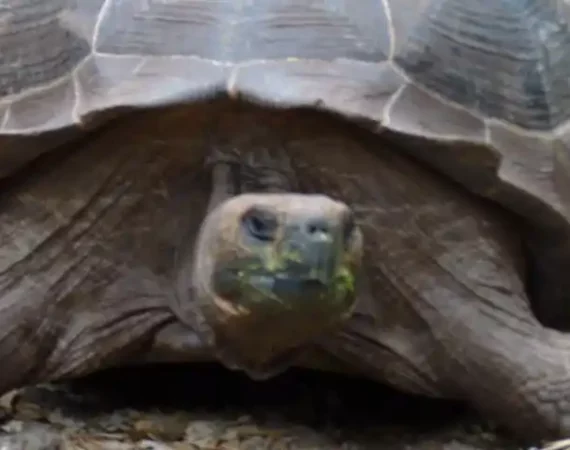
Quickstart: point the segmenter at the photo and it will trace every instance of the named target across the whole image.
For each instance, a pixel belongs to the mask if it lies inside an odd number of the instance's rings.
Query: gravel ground
[[[98,374],[90,378],[66,383],[36,386],[10,393],[0,399],[0,407],[3,412],[0,436],[0,450],[94,450],[98,449],[207,450],[498,450],[524,449],[533,446],[528,443],[516,443],[459,405],[404,396],[372,383],[304,371],[293,371],[269,382],[255,383],[240,375],[209,366],[158,366],[144,369],[126,369]]]

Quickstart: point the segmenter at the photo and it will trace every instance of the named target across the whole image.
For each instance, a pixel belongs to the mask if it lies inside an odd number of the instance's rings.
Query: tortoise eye
[[[264,209],[254,207],[247,211],[242,218],[242,222],[245,232],[252,237],[260,241],[269,242],[275,239],[278,223],[276,216],[271,212]]]

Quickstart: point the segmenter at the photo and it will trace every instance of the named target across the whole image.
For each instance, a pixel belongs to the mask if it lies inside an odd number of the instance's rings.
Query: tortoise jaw
[[[212,330],[215,336],[215,348],[220,349],[219,357],[226,365],[243,370],[256,378],[269,376],[280,371],[293,364],[301,349],[325,333],[338,326],[351,315],[355,305],[353,269],[337,258],[325,268],[297,264],[278,271],[271,271],[261,267],[258,260],[254,262],[249,259],[241,262],[242,268],[235,268],[236,260],[228,267],[218,267],[214,274],[213,284],[216,294],[212,302],[215,309]]]
[[[354,267],[342,260],[342,252],[337,252],[334,258],[325,259],[312,256],[314,260],[307,263],[298,258],[286,260],[276,269],[261,258],[255,256],[233,261],[227,265],[219,265],[214,271],[212,284],[217,298],[236,312],[240,311],[258,316],[261,320],[273,317],[277,319],[281,316],[284,320],[293,319],[296,315],[318,314],[318,317],[328,317],[332,320],[344,316],[352,311],[355,302],[354,291]]]

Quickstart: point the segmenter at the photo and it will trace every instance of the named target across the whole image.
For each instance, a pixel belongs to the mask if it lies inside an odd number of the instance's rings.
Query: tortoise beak
[[[309,296],[319,291],[326,291],[334,280],[337,268],[342,262],[345,247],[341,234],[334,229],[325,231],[321,229],[309,231],[305,230],[306,226],[297,226],[286,231],[276,252],[281,261],[281,269],[275,275],[273,289],[273,293],[280,298],[286,298],[294,296]]]

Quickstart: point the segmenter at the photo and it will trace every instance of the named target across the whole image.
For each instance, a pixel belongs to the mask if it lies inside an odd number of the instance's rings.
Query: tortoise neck
[[[214,150],[208,159],[207,163],[211,167],[212,179],[212,189],[208,211],[210,211],[228,199],[237,195],[247,193],[269,193],[292,192],[298,191],[298,185],[290,158],[286,151],[282,149],[272,149],[263,148],[259,149],[251,149],[244,151],[234,149],[230,150]]]

